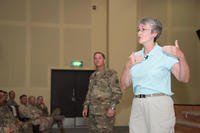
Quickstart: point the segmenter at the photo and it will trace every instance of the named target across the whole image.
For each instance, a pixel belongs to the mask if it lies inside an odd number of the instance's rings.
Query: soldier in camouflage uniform
[[[15,117],[14,116],[11,111],[9,107],[6,104],[6,93],[4,91],[0,90],[0,133],[18,133],[22,132],[22,123]]]
[[[18,105],[16,101],[15,100],[15,93],[12,89],[11,92],[10,90],[8,94],[9,98],[7,102],[7,105],[12,106],[18,107]]]
[[[44,98],[42,96],[38,96],[37,98],[36,107],[40,110],[42,111],[44,116],[48,116],[49,114],[48,109],[45,103],[44,102]]]
[[[105,56],[104,54],[100,52],[96,52],[95,54],[94,52],[94,63],[96,68],[95,72],[91,74],[90,79],[88,92],[84,103],[84,108],[82,113],[84,118],[85,117],[89,116],[88,119],[89,132],[92,133],[112,133],[113,131],[113,127],[115,119],[115,111],[116,103],[117,105],[120,101],[122,94],[119,84],[119,80],[116,71],[109,69],[105,68]]]

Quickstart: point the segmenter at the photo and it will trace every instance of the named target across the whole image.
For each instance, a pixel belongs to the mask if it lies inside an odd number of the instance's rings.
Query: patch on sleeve
[[[119,79],[117,79],[116,78],[115,83],[119,83]]]

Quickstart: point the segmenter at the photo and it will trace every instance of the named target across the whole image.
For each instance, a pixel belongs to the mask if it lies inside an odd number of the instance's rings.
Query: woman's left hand
[[[175,40],[175,45],[174,46],[172,45],[163,46],[163,48],[162,48],[164,52],[165,52],[178,58],[179,60],[182,56],[183,58],[183,53],[180,49],[178,44],[178,40]]]

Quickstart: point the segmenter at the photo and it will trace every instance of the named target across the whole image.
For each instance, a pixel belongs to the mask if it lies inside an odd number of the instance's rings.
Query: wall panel
[[[12,26],[0,26],[0,61],[0,85],[5,87],[9,87],[13,86],[18,87],[23,87],[25,82],[25,29],[24,27]]]
[[[48,85],[48,67],[52,66],[56,66],[58,65],[59,53],[59,30],[56,28],[48,28],[34,27],[32,28],[31,37],[31,80],[31,86],[38,86],[36,87],[42,86],[44,87]]]
[[[54,23],[58,23],[59,21],[59,0],[31,0],[31,21],[36,22],[45,22],[50,23],[50,22]]]
[[[7,20],[20,21],[24,21],[26,17],[25,14],[26,16],[26,0],[16,0],[18,1],[12,0],[0,0],[0,20]]]
[[[77,29],[69,28],[64,30],[64,59],[65,65],[70,67],[70,62],[73,60],[82,60],[84,63],[84,67],[88,68],[90,66],[90,62],[91,56],[92,56],[90,50],[91,52],[91,33],[90,29]]]

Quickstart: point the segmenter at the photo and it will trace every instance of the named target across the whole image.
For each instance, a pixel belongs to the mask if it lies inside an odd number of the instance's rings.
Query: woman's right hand
[[[126,67],[130,69],[132,66],[142,61],[143,59],[143,57],[139,55],[135,55],[135,54],[133,51],[132,54],[128,57],[128,61],[127,62]]]

